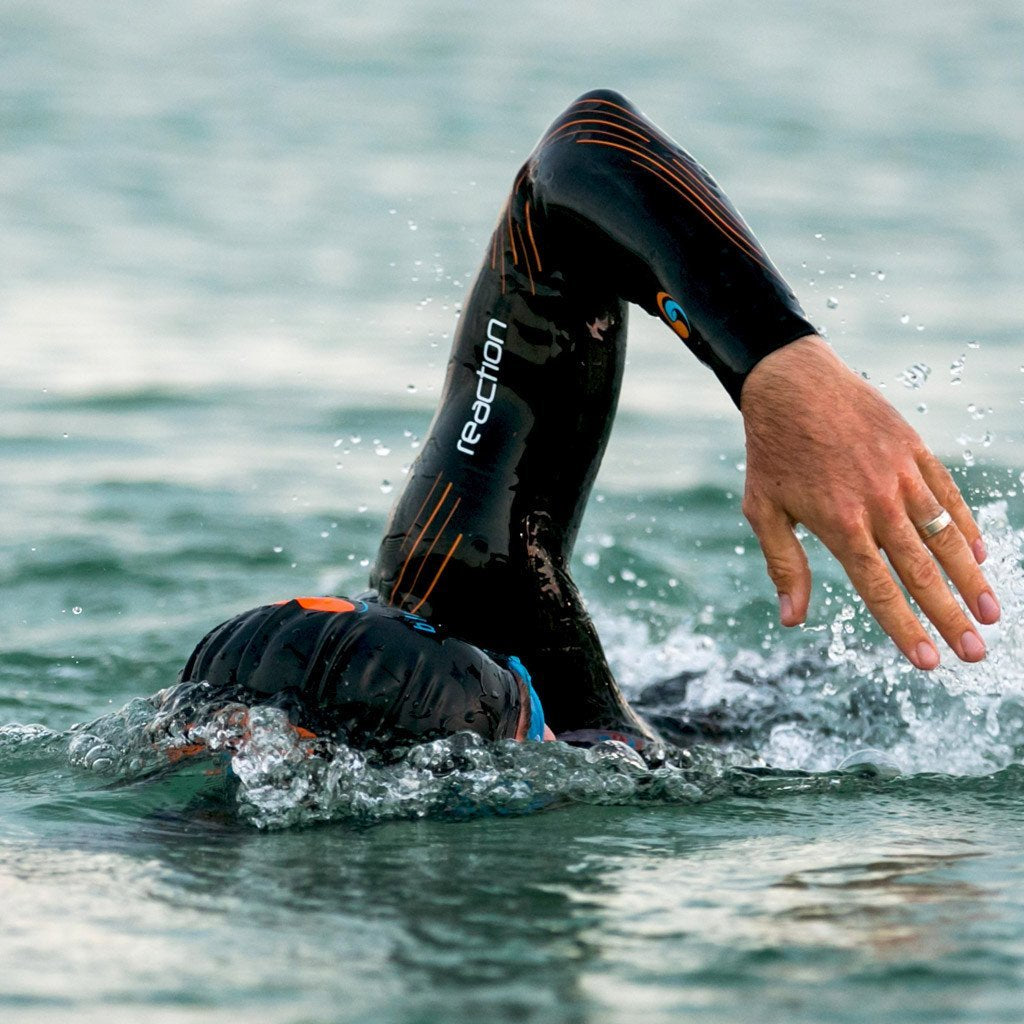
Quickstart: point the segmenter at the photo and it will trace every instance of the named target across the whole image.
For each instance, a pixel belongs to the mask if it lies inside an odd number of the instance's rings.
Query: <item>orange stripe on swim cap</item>
[[[303,608],[309,610],[343,613],[355,611],[355,605],[344,599],[333,597],[298,597],[292,599]],[[276,604],[283,605],[289,603],[288,601],[281,601]]]

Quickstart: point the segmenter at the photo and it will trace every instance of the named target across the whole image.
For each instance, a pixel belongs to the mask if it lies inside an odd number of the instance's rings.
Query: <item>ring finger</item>
[[[952,584],[961,595],[976,620],[984,624],[991,624],[999,620],[1000,612],[999,605],[960,526],[959,522],[954,515],[953,521],[922,541],[947,574]],[[922,526],[934,521],[944,510],[929,493],[915,502],[908,502],[908,512],[919,536]]]
[[[915,527],[908,519],[883,540],[883,547],[890,562],[909,593],[923,613],[934,625],[946,642],[961,660],[972,662],[980,660],[985,656],[985,646],[950,590],[927,543],[921,539]],[[966,551],[966,545],[954,526],[949,526],[942,533],[957,532],[961,543]]]

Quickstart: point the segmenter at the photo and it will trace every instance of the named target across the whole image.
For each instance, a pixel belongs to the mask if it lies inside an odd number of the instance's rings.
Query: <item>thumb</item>
[[[754,511],[745,506],[744,511],[757,537],[765,559],[767,571],[778,593],[781,623],[785,626],[796,626],[806,619],[811,587],[811,575],[805,551],[795,534],[789,517],[777,507],[761,507]]]

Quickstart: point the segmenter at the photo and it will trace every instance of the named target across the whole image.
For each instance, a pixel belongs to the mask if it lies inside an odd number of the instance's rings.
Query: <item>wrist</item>
[[[852,373],[827,343],[818,334],[808,334],[796,339],[764,356],[748,373],[740,393],[739,408],[745,418],[757,407],[765,403],[773,404],[791,399],[794,392],[805,386],[822,385],[837,373]]]

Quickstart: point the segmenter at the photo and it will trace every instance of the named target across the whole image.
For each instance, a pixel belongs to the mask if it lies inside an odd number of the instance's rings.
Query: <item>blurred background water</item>
[[[562,1021],[1019,1021],[1024,1013],[1024,907],[1021,900],[1024,732],[1024,579],[1021,574],[1024,237],[1024,9],[1010,0],[938,5],[781,2],[556,5],[394,0],[376,9],[339,2],[120,3],[0,0],[0,898],[0,1012],[5,1020]],[[688,704],[732,729],[730,744],[695,751],[688,770],[649,772],[616,755],[430,748],[389,772],[353,759],[307,764],[267,722],[261,743],[236,763],[241,792],[218,796],[219,776],[162,769],[144,731],[153,706],[127,703],[169,685],[197,637],[238,609],[299,593],[361,590],[384,516],[431,416],[458,310],[514,171],[548,122],[580,92],[598,85],[619,88],[714,172],[840,354],[879,385],[952,468],[987,525],[1005,615],[982,666],[948,665],[927,680],[898,663],[814,541],[815,599],[807,628],[781,636],[756,543],[739,512],[743,455],[739,417],[713,380],[665,330],[636,312],[620,416],[578,547],[575,570],[626,689],[658,714],[680,715],[679,692],[650,689],[660,678],[692,672]],[[865,746],[875,774],[836,770]]]

